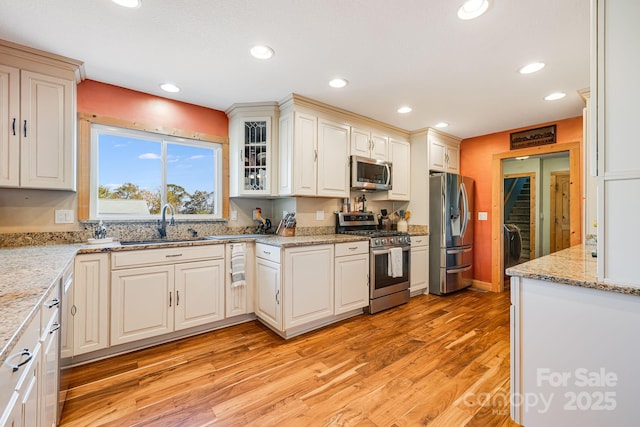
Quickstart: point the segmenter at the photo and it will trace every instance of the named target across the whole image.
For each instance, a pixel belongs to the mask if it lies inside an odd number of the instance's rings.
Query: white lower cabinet
[[[117,252],[112,255],[111,291],[111,345],[117,345],[152,337],[224,319],[224,246],[220,245],[201,249],[194,247]],[[186,261],[176,263],[176,258]]]
[[[334,245],[326,245],[286,248],[284,254],[283,280],[284,284],[284,329],[300,326],[307,323],[328,317],[333,315],[334,295],[334,278],[332,274],[334,257]]]
[[[256,278],[255,313],[258,318],[285,338],[289,338],[362,312],[362,307],[367,306],[369,299],[368,277],[369,273],[369,243],[368,241],[343,244],[331,244],[288,247],[283,249],[260,243],[256,244]]]
[[[280,249],[275,247],[258,243],[256,246],[256,288],[255,311],[256,316],[268,325],[279,331],[283,331],[282,312]]]
[[[109,254],[105,253],[85,254],[76,256],[75,261],[73,286],[70,295],[67,290],[67,298],[71,298],[74,304],[63,305],[65,312],[63,316],[63,329],[68,326],[71,331],[63,331],[65,337],[69,332],[72,337],[73,356],[107,348],[109,343]],[[73,321],[65,323],[64,317],[71,314]]]
[[[424,293],[428,293],[428,284],[429,276],[428,272],[429,266],[429,236],[427,235],[411,236],[411,256],[410,279],[410,292],[412,296]]]
[[[20,338],[0,367],[0,426],[25,427],[39,426],[50,427],[57,425],[59,344],[60,320],[60,292],[62,279],[52,287],[41,306],[36,311]]]
[[[255,243],[251,242],[244,242],[242,243],[230,243],[226,245],[226,270],[227,272],[225,280],[225,316],[228,318],[253,312],[253,292],[255,285],[254,258],[255,260]],[[244,265],[244,274],[245,278],[244,283],[240,282],[233,282],[232,277],[234,262],[239,262],[240,266]],[[236,254],[242,254],[241,258]],[[235,247],[238,252],[234,252]]]
[[[335,245],[335,269],[334,273],[335,293],[334,308],[335,314],[340,314],[367,306],[369,302],[369,242],[364,242],[342,243]]]

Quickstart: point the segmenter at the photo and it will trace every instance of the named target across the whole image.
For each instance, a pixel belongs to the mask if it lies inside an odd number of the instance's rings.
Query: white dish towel
[[[390,248],[388,256],[388,276],[395,278],[403,276],[403,248]]]
[[[231,260],[231,286],[234,287],[244,286],[246,284],[245,275],[245,243],[232,243]]]

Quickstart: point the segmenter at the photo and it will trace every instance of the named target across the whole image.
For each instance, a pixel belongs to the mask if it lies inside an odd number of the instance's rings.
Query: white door
[[[429,248],[428,246],[422,246],[414,247],[412,242],[411,253],[410,280],[410,293],[418,292],[427,288],[428,286],[428,268],[429,256],[428,252]]]
[[[370,157],[373,159],[386,161],[388,158],[388,147],[389,141],[388,137],[381,135],[372,132],[371,137],[372,144]]]
[[[364,130],[353,127],[351,128],[350,145],[350,154],[363,157],[369,157],[371,149],[371,143],[370,134],[369,130]]]
[[[429,170],[444,172],[446,168],[445,158],[446,154],[446,144],[440,141],[432,136],[428,136],[429,148]]]
[[[296,183],[294,193],[297,195],[316,195],[316,191],[317,183],[316,179],[317,173],[317,118],[311,115],[297,112],[295,112],[294,139],[294,176],[292,177]]]
[[[349,126],[331,122],[321,119],[318,123],[318,154],[317,177],[317,196],[324,196],[342,198],[349,197],[349,169],[348,165],[349,141]]]
[[[282,330],[282,313],[281,304],[282,296],[280,292],[280,264],[260,258],[256,258],[256,301],[255,314],[265,322],[278,330]]]
[[[21,187],[75,190],[75,162],[73,118],[74,104],[74,82],[24,70],[21,73],[21,121],[20,125],[21,145]]]
[[[224,259],[180,264],[175,264],[175,331],[224,319]]]
[[[369,254],[358,254],[348,256],[336,257],[335,262],[335,314],[339,314],[367,306],[369,302]]]
[[[20,119],[19,115],[20,111],[19,94],[20,94],[19,73],[19,69],[0,64],[0,185],[5,186],[17,187],[19,184],[19,162],[20,158],[19,145],[20,135],[19,131],[20,123]]]
[[[73,354],[77,355],[101,349],[107,348],[109,341],[109,312],[110,308],[108,295],[109,289],[109,254],[86,254],[76,256],[74,270],[73,299]]]
[[[394,200],[410,200],[410,145],[407,141],[390,140],[390,157],[392,164],[392,189],[389,194],[389,197]]]
[[[459,148],[455,145],[446,144],[446,149],[445,157],[446,161],[446,168],[447,172],[454,173],[459,173]]]
[[[334,278],[331,273],[333,269],[334,245],[321,245],[319,246],[291,248],[285,250],[284,273],[284,323],[285,329],[297,326],[333,315],[334,289],[333,282]]]
[[[116,345],[168,333],[173,331],[175,298],[174,291],[174,267],[170,265],[113,271],[111,283],[111,345]]]

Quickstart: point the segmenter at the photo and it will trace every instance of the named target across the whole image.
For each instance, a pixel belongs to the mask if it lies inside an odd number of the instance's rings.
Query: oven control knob
[[[375,239],[374,241],[374,245],[377,246],[381,245],[380,244],[380,240],[379,239]]]

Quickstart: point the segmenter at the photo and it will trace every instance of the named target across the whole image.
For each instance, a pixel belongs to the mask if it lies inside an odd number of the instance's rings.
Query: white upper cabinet
[[[0,186],[43,189],[76,190],[75,146],[76,142],[76,82],[81,63],[2,41],[0,47],[0,130]]]
[[[350,154],[384,161],[388,160],[388,156],[389,138],[378,131],[363,128],[351,127],[351,135]]]
[[[350,126],[321,117],[306,109],[302,111],[294,107],[292,102],[288,102],[282,109],[279,124],[279,195],[334,197],[338,198],[349,197],[349,171],[348,167]]]
[[[427,132],[429,164],[429,170],[439,172],[460,173],[459,162],[460,153],[459,149],[460,143],[460,139],[454,137],[446,134],[429,129]]]
[[[229,121],[229,173],[230,177],[229,190],[231,197],[246,196],[268,196],[275,195],[277,174],[275,170],[274,151],[275,146],[273,142],[276,132],[273,127],[277,122],[278,112],[276,103],[257,103],[255,104],[236,104],[226,111]]]
[[[408,141],[394,137],[389,137],[389,156],[388,161],[391,162],[391,179],[392,189],[388,191],[378,191],[372,192],[367,195],[372,200],[385,200],[410,201],[411,161],[411,147]]]

